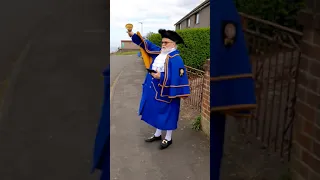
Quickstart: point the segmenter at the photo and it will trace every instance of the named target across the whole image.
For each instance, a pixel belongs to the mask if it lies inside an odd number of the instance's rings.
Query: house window
[[[199,24],[199,13],[197,13],[196,15],[195,22],[196,20],[195,24]]]
[[[180,23],[179,25],[179,29],[181,30],[182,29],[182,25]]]
[[[187,22],[187,27],[190,27],[191,26],[191,22],[190,17]]]

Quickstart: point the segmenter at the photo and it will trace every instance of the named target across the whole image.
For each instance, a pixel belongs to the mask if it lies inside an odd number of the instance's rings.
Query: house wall
[[[124,50],[139,50],[139,46],[138,46],[131,41],[121,41],[121,47],[120,48]]]
[[[191,28],[195,28],[210,27],[210,5],[206,7],[197,13],[199,13],[199,22],[200,23],[196,24],[196,14],[194,14],[190,17],[189,17],[191,21],[190,26],[191,27],[187,27],[188,23],[188,19],[186,19],[180,23],[181,25],[181,29]],[[176,26],[176,30],[180,30],[179,25],[178,23]]]
[[[299,16],[300,22],[304,27],[303,36],[303,40],[301,44],[301,50],[302,56],[299,69],[298,78],[296,113],[296,118],[294,123],[293,142],[293,153],[291,162],[292,168],[292,180],[320,180],[320,52],[319,54],[320,48],[320,8],[313,5],[317,3],[315,0],[306,1],[306,10],[301,12]]]
[[[210,59],[208,59],[204,66],[205,73],[204,76],[203,92],[202,96],[201,113],[201,128],[204,133],[209,137],[210,137]]]

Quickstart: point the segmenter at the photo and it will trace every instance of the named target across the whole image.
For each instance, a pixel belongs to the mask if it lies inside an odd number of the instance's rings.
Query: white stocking
[[[166,136],[165,139],[169,141],[171,141],[172,137],[172,130],[167,130]]]
[[[162,130],[158,129],[156,129],[156,131],[154,135],[154,136],[158,137],[162,134]]]

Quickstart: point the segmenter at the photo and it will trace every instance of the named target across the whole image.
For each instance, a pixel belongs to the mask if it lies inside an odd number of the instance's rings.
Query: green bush
[[[178,49],[182,58],[184,61],[185,65],[190,66],[194,68],[201,69],[203,69],[203,66],[206,61],[206,60],[210,58],[210,28],[189,28],[191,29],[178,30],[177,32],[183,39],[187,47],[183,45],[178,45]],[[155,44],[160,46],[162,40],[160,34],[152,33],[147,37],[147,39]]]
[[[302,30],[302,28],[298,23],[296,20],[297,18],[298,12],[304,8],[305,4],[304,0],[297,0],[293,1],[283,0],[234,0],[236,6],[238,11],[250,15],[258,17],[262,19],[266,20],[291,28],[299,30]]]
[[[201,129],[201,116],[199,116],[195,118],[192,123],[192,129],[198,131],[202,130]]]

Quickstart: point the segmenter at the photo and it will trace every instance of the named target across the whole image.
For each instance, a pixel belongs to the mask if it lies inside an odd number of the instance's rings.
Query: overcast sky
[[[136,0],[132,1],[128,0],[110,0],[110,12],[111,10],[110,19],[110,46],[112,51],[121,45],[120,40],[130,40],[126,33],[125,24],[129,23],[133,24],[133,32],[140,31],[141,34],[141,24],[138,23],[143,21],[143,35],[145,35],[149,32],[157,32],[161,28],[175,30],[174,24],[182,18],[193,9],[203,1],[199,0],[164,0],[160,1],[142,0]]]

